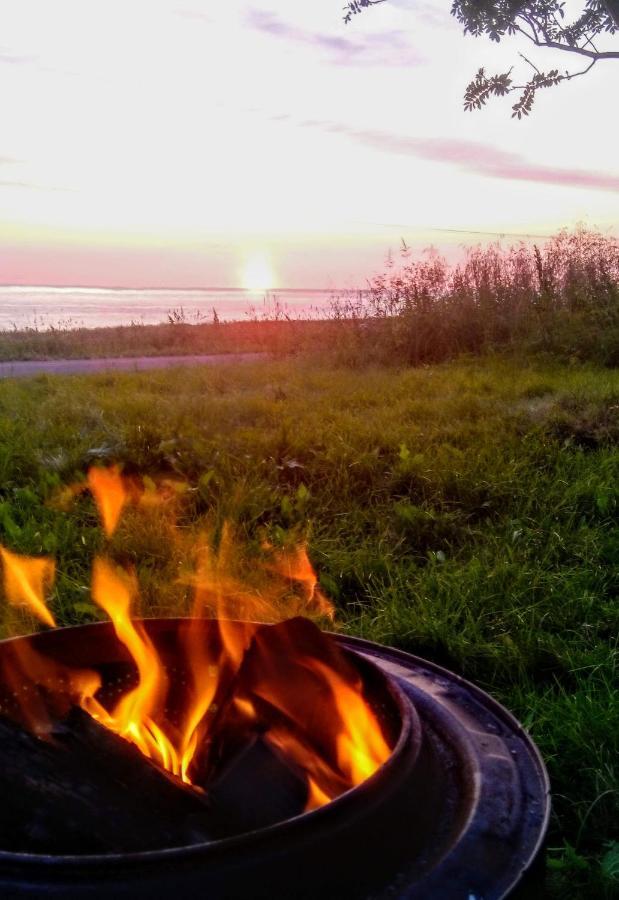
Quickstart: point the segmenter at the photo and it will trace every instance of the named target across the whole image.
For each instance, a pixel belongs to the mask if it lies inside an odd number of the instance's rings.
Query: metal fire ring
[[[455,752],[455,757],[444,763],[468,795],[464,807],[466,813],[446,852],[425,875],[413,882],[405,868],[383,896],[411,900],[495,900],[518,895],[530,900],[542,889],[542,852],[550,815],[550,782],[541,754],[527,732],[510,712],[477,686],[440,666],[411,654],[354,637],[337,637],[342,645],[371,660],[396,681],[413,702],[421,720],[425,737],[431,742],[438,757]]]
[[[368,780],[320,809],[254,832],[205,844],[145,852],[88,856],[49,856],[0,852],[0,895],[9,898],[124,898],[156,900],[171,893],[176,900],[203,897],[207,900],[301,900],[500,900],[521,889],[524,900],[531,900],[550,810],[548,777],[538,750],[516,719],[486,693],[453,673],[407,653],[357,638],[333,635],[342,648],[361,656],[362,668],[374,669],[396,688],[387,690],[400,710],[401,732],[390,759]],[[108,622],[42,632],[30,639],[38,650],[75,665],[127,663],[126,655]],[[175,645],[180,619],[143,620],[153,641]],[[19,638],[0,642],[0,656],[10,648]]]

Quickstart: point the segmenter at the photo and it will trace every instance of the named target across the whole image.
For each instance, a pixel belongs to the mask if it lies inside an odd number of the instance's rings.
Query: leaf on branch
[[[619,50],[597,49],[596,40],[599,35],[619,33],[619,0],[580,0],[580,10],[573,10],[571,5],[567,7],[568,14],[576,16],[571,21],[566,18],[566,0],[451,0],[451,13],[463,27],[464,33],[477,37],[484,36],[495,42],[500,42],[505,35],[521,35],[537,47],[563,51],[590,60],[589,65],[581,71],[567,72],[560,76],[556,70],[547,73],[539,72],[536,64],[523,57],[536,71],[536,75],[524,85],[513,85],[509,72],[489,77],[480,69],[464,91],[464,110],[469,111],[481,108],[491,96],[503,96],[511,91],[521,90],[522,94],[513,108],[512,116],[519,119],[530,114],[537,90],[587,73],[598,60],[619,59]],[[348,22],[363,10],[386,0],[349,0],[344,7],[344,21]]]
[[[464,97],[464,110],[469,111],[481,108],[490,96],[503,96],[511,90],[511,84],[510,71],[492,76],[490,78],[486,77],[484,69],[480,68],[477,73],[474,80],[467,85]]]
[[[361,13],[364,9],[381,2],[385,0],[351,0],[343,7],[344,15],[344,23],[348,24],[354,15]]]
[[[540,72],[535,74],[531,80],[524,86],[523,92],[519,100],[513,106],[512,118],[516,117],[520,119],[524,116],[528,116],[531,111],[535,98],[537,90],[547,87],[555,86],[565,79],[566,76],[559,74],[558,70],[552,70],[547,73]]]

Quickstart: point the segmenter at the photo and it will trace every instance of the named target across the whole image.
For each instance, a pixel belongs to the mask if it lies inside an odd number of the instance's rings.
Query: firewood
[[[53,854],[72,854],[137,851],[192,844],[210,839],[209,812],[203,795],[160,770],[128,742],[103,727],[81,710],[75,708],[53,730],[49,740],[41,740],[7,718],[0,717],[0,848],[5,851]]]
[[[313,664],[316,659],[346,683],[361,687],[361,676],[333,643],[309,619],[295,618],[273,625],[258,627],[233,683],[230,702],[222,706],[217,724],[197,754],[192,771],[196,782],[206,788],[218,825],[232,825],[240,829],[263,826],[301,813],[308,803],[308,774],[328,797],[338,796],[351,786],[338,764],[337,741],[341,726],[339,715],[334,707],[332,689]]]
[[[271,709],[264,718],[277,720],[281,715],[291,730],[300,731],[315,750],[335,771],[338,767],[337,739],[341,726],[340,716],[334,706],[333,691],[321,671],[316,670],[315,662],[319,662],[342,682],[362,690],[362,677],[335,643],[312,622],[301,616],[274,625],[264,626],[257,630],[238,674],[236,691],[242,696],[248,697],[257,709]]]
[[[209,787],[208,792],[209,805],[214,814],[219,837],[265,827],[300,814],[306,805],[308,793],[307,780],[303,773],[293,762],[288,760],[262,736],[254,735],[226,765]]]

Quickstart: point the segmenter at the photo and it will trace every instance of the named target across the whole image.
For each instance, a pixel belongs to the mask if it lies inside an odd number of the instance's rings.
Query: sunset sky
[[[461,243],[492,238],[459,231],[546,235],[580,221],[616,233],[619,220],[619,160],[613,104],[619,93],[619,64],[601,62],[589,75],[539,96],[531,119],[520,122],[510,119],[511,97],[474,114],[462,112],[463,87],[481,64],[490,72],[507,70],[523,47],[513,39],[499,45],[466,37],[449,13],[449,0],[390,0],[343,25],[341,0],[293,0],[259,3],[229,0],[0,0],[0,283],[117,286],[238,286],[262,279],[281,287],[353,287],[381,268],[387,250],[404,238],[417,248],[433,244],[451,253]],[[564,68],[571,60],[538,51],[537,62]]]

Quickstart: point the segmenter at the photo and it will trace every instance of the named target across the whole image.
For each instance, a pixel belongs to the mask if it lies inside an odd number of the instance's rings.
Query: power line
[[[381,227],[389,227],[407,229],[412,229],[418,231],[426,231],[461,234],[502,237],[518,237],[547,239],[553,236],[548,234],[543,235],[539,234],[504,232],[494,232],[473,230],[450,228],[428,227],[422,227],[399,223],[374,223]]]

